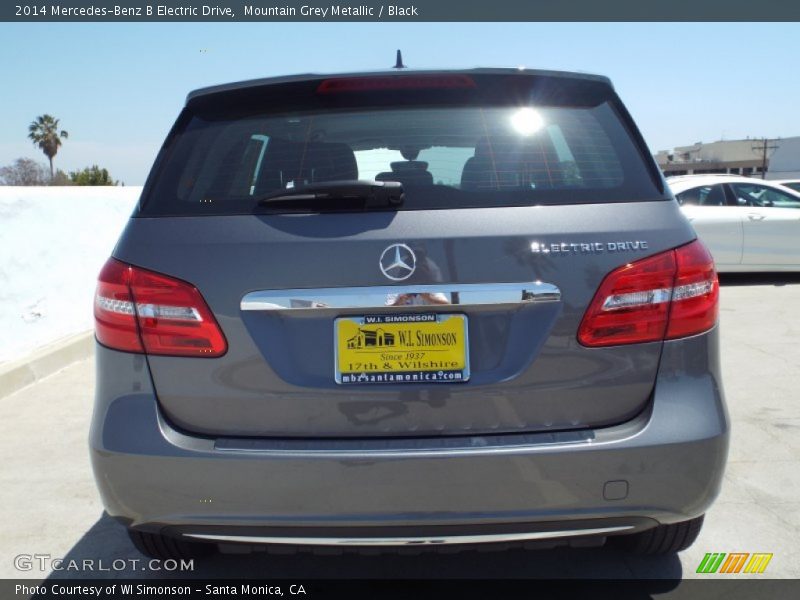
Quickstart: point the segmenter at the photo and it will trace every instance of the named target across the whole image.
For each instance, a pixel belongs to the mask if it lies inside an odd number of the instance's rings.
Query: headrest
[[[426,171],[428,167],[428,162],[422,161],[410,161],[404,161],[392,162],[390,165],[393,172],[402,172],[419,170],[422,171]]]
[[[309,183],[339,180],[354,180],[358,178],[358,170],[354,152],[347,144],[341,143],[312,142],[308,143],[289,141],[275,138],[269,140],[259,178],[262,183],[260,188],[264,190],[278,188],[293,180],[302,180]]]

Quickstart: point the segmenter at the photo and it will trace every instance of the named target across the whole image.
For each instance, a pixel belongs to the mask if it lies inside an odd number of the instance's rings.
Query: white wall
[[[93,325],[92,308],[97,274],[109,256],[141,192],[141,187],[0,187],[0,362],[16,359],[37,348],[66,336],[91,329]]]
[[[767,174],[767,179],[792,179],[800,177],[800,137],[793,137],[781,139],[771,141],[772,144],[777,146],[769,161],[769,166]]]

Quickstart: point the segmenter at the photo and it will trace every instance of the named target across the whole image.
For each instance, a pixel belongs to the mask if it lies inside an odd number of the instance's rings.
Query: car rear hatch
[[[148,353],[148,362],[163,413],[179,428],[213,436],[342,437],[465,435],[591,428],[621,422],[639,413],[648,404],[658,368],[662,340],[589,347],[577,337],[580,325],[603,279],[617,268],[690,242],[695,237],[663,185],[633,124],[606,79],[546,73],[472,72],[301,78],[219,88],[191,96],[157,161],[140,203],[113,255],[120,262],[190,283],[202,295],[225,340],[224,355],[209,357]],[[358,190],[374,191],[363,181],[402,185],[403,204],[364,201]],[[357,192],[337,196],[335,183],[349,181]]]

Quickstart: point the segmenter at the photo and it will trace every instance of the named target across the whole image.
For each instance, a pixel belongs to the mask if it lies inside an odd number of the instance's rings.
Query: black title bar
[[[667,2],[644,0],[411,0],[406,2],[388,3],[378,0],[362,0],[353,2],[277,0],[164,0],[153,2],[138,0],[43,0],[39,1],[7,0],[0,4],[0,21],[11,22],[271,22],[455,22],[627,21],[713,21],[736,22],[765,21],[800,21],[800,3],[787,0],[674,0]]]

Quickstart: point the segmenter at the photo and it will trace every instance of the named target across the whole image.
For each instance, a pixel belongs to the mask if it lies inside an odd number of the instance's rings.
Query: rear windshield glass
[[[594,106],[563,107],[530,105],[496,106],[380,106],[371,108],[288,111],[229,115],[217,112],[210,116],[184,111],[143,201],[142,214],[158,215],[241,214],[261,211],[258,200],[266,195],[311,184],[355,180],[396,181],[404,185],[405,201],[402,210],[442,208],[511,206],[562,203],[591,203],[654,199],[660,196],[641,156],[609,100]]]

